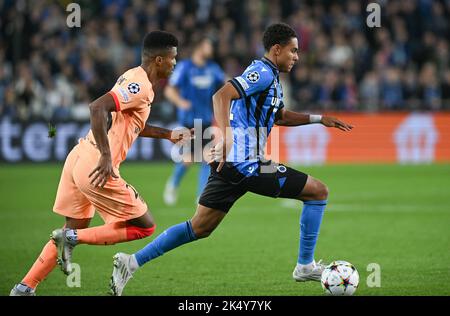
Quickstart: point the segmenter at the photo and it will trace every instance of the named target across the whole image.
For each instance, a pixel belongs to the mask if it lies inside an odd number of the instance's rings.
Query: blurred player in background
[[[224,73],[218,64],[210,60],[213,56],[214,51],[212,39],[206,37],[202,37],[194,43],[193,50],[191,58],[180,61],[170,79],[169,84],[165,90],[165,97],[177,107],[177,112],[178,124],[185,127],[194,128],[194,120],[201,120],[202,130],[197,132],[198,135],[213,123],[213,117],[212,96],[224,83],[225,77]],[[166,184],[164,194],[164,200],[167,205],[174,205],[178,197],[178,189],[185,174],[194,159],[193,158],[194,141],[192,141],[191,151],[183,154],[185,158],[183,162],[176,163],[173,173]],[[210,172],[210,168],[204,160],[201,164],[198,180],[197,198],[199,197],[205,186]],[[206,145],[202,137],[202,148]]]
[[[320,281],[324,265],[314,260],[314,252],[328,196],[328,188],[320,181],[304,173],[280,164],[265,161],[263,149],[273,125],[286,126],[296,126],[314,123],[320,123],[325,126],[338,128],[343,131],[349,131],[354,127],[335,118],[326,116],[302,114],[284,109],[282,88],[279,79],[279,72],[289,73],[298,60],[298,40],[295,31],[288,25],[280,23],[269,26],[264,33],[263,42],[266,53],[262,59],[253,61],[241,76],[235,77],[224,85],[213,97],[215,118],[223,136],[222,140],[211,151],[214,160],[211,164],[211,174],[200,198],[197,210],[192,219],[169,228],[144,248],[132,255],[121,253],[115,254],[111,288],[113,295],[121,295],[124,287],[135,271],[146,263],[181,245],[209,236],[217,227],[235,202],[247,192],[275,198],[281,197],[304,201],[300,221],[300,236],[299,255],[293,273],[293,278],[297,281]],[[257,131],[244,134],[250,129]]]
[[[107,245],[139,239],[149,236],[154,232],[155,224],[147,205],[137,191],[120,176],[119,169],[121,162],[125,160],[128,151],[138,136],[168,139],[175,143],[170,130],[146,125],[154,97],[154,89],[159,80],[170,76],[176,63],[178,39],[168,32],[156,31],[146,35],[142,49],[142,65],[125,72],[118,80],[113,89],[90,104],[91,129],[86,137],[80,140],[67,156],[60,180],[53,211],[65,217],[66,221],[64,228],[55,230],[52,234],[52,239],[46,244],[39,257],[21,282],[12,288],[10,296],[33,296],[38,284],[51,272],[58,262],[65,274],[71,273],[71,258],[74,247],[79,244]],[[87,229],[96,209],[106,224]]]

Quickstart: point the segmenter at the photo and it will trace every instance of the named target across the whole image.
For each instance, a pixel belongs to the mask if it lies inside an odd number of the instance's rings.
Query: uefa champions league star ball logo
[[[248,73],[246,77],[250,82],[254,83],[258,81],[260,77],[259,73],[257,71],[253,71],[253,72]]]
[[[128,91],[133,94],[136,94],[140,91],[140,87],[138,83],[130,83],[128,86]]]

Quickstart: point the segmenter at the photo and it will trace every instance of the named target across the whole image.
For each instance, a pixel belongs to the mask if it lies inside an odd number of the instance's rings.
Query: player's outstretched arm
[[[281,126],[297,126],[315,123],[320,123],[328,127],[333,127],[338,128],[343,131],[349,131],[354,127],[351,125],[343,122],[336,118],[329,116],[303,114],[287,110],[281,109],[281,111],[275,124]]]
[[[278,118],[275,122],[276,125],[283,126],[298,126],[303,125],[310,124],[310,115],[306,114],[303,114],[283,109],[281,109],[277,114],[277,118]]]
[[[116,110],[116,106],[113,98],[111,94],[107,93],[94,101],[89,105],[90,113],[91,129],[95,139],[97,147],[101,154],[97,167],[89,174],[89,178],[91,178],[91,183],[96,187],[98,186],[103,187],[111,176],[116,178],[118,177],[113,171],[111,154],[107,134],[107,114]]]
[[[192,139],[194,133],[194,129],[189,130],[186,128],[178,130],[171,130],[155,126],[150,125],[146,125],[143,131],[139,135],[140,137],[144,137],[162,139],[166,139],[170,141],[175,144],[180,142],[183,143]]]

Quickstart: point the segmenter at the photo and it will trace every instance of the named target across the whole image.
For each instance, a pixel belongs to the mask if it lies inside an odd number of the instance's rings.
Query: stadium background
[[[300,61],[291,73],[281,76],[288,108],[309,113],[331,113],[356,125],[348,136],[317,125],[280,130],[280,158],[325,181],[331,189],[330,205],[318,247],[318,254],[328,260],[345,259],[357,265],[364,283],[357,293],[369,295],[449,295],[449,236],[450,134],[450,0],[381,1],[381,28],[367,28],[366,23],[368,1],[251,1],[218,0],[156,1],[128,0],[77,1],[81,8],[81,28],[69,28],[66,24],[68,1],[24,1],[1,0],[0,5],[0,168],[2,236],[5,242],[0,245],[2,266],[0,295],[4,295],[23,275],[34,260],[50,231],[62,222],[50,212],[62,163],[67,153],[88,128],[88,103],[108,91],[122,72],[140,63],[140,47],[143,34],[156,28],[171,31],[180,39],[179,60],[188,57],[195,38],[207,34],[215,39],[215,59],[230,77],[240,74],[250,61],[263,55],[261,40],[263,29],[272,22],[283,21],[293,26],[300,38]],[[138,278],[150,283],[131,285],[130,294],[189,295],[314,295],[322,293],[317,286],[290,284],[289,275],[296,253],[298,215],[295,203],[250,196],[238,202],[230,217],[212,238],[161,259]],[[183,185],[177,208],[166,208],[162,202],[162,190],[171,170],[169,159],[171,147],[168,141],[139,140],[128,156],[129,163],[124,163],[122,173],[147,200],[159,224],[159,231],[192,215],[194,206],[195,173],[191,171]],[[38,290],[45,295],[80,295],[103,294],[110,269],[110,256],[118,249],[132,251],[144,245],[146,240],[110,247],[84,247],[75,258],[83,264],[83,287],[68,289],[62,276],[55,272]],[[175,108],[157,93],[150,119],[151,124],[174,127]],[[384,282],[380,289],[365,286],[366,267],[369,262],[379,262]],[[48,122],[57,126],[57,138],[47,137]],[[182,285],[174,281],[182,277],[188,279]],[[273,276],[261,281],[261,273]],[[188,268],[188,277],[178,270]],[[223,270],[215,276],[217,265]],[[248,239],[247,248],[240,244]]]

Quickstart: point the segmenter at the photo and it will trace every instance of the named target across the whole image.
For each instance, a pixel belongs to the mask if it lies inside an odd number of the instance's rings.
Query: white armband
[[[309,115],[309,119],[311,124],[316,123],[320,123],[322,119],[322,115]]]

